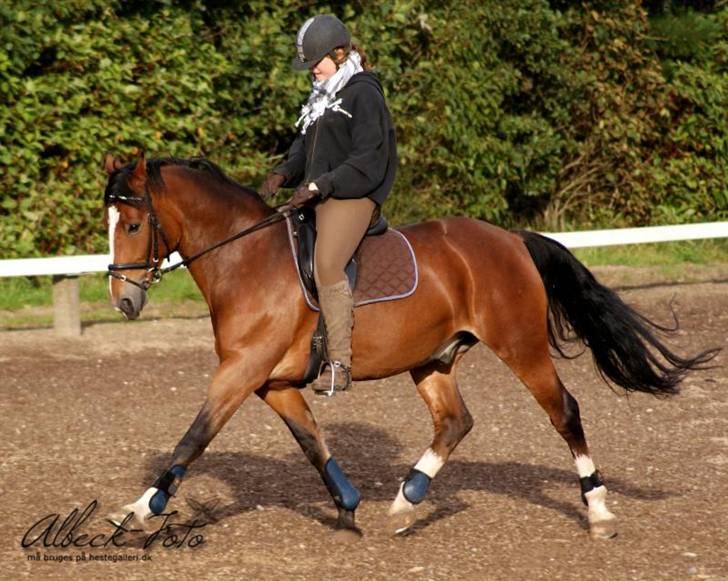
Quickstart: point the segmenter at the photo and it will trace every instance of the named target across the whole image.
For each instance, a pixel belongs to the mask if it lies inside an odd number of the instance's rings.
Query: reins
[[[161,276],[183,266],[188,266],[191,262],[220,247],[254,232],[281,221],[286,218],[290,209],[286,209],[282,212],[277,212],[265,218],[252,226],[214,244],[213,245],[161,270]]]
[[[146,188],[144,197],[117,195],[109,196],[109,202],[116,201],[132,205],[140,203],[146,206],[150,228],[150,234],[146,256],[146,262],[130,263],[113,263],[108,266],[108,275],[138,287],[145,291],[153,284],[160,282],[163,275],[190,264],[201,257],[227,244],[285,219],[294,208],[288,204],[284,204],[274,207],[276,212],[255,224],[204,249],[172,265],[163,268],[159,267],[161,261],[159,255],[159,235],[161,237],[169,254],[174,251],[171,247],[154,210],[149,189]],[[121,270],[139,270],[144,268],[151,277],[146,276],[142,281],[137,281],[117,272]]]

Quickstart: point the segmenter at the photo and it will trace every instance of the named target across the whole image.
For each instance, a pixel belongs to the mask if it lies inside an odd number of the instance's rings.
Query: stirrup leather
[[[345,391],[351,387],[351,375],[350,370],[338,361],[326,361],[321,364],[317,380],[312,385],[312,389],[319,395],[333,396],[338,391]],[[322,381],[328,368],[330,376],[330,381]]]

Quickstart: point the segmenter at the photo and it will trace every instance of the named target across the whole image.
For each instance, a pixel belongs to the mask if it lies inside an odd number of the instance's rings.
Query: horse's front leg
[[[245,366],[250,359],[237,356],[224,361],[217,370],[210,385],[205,402],[192,424],[175,448],[170,465],[145,492],[136,502],[123,507],[121,511],[110,515],[109,519],[118,524],[123,522],[129,513],[133,513],[133,525],[148,530],[155,525],[148,521],[155,516],[163,513],[170,498],[176,491],[190,464],[201,455],[204,450],[246,398],[266,381],[270,369],[265,367],[257,360],[254,365]]]
[[[351,483],[329,452],[312,412],[299,389],[289,386],[280,386],[273,388],[266,386],[256,392],[283,420],[309,460],[319,472],[338,509],[337,530],[361,534],[355,523],[355,511],[360,501],[360,493]]]

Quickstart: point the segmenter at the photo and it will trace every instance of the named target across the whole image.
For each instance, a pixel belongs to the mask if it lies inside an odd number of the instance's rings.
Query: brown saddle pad
[[[400,232],[390,228],[383,234],[364,238],[355,255],[358,265],[356,284],[353,293],[355,307],[376,302],[396,300],[408,297],[414,293],[418,284],[418,269],[415,254],[407,238]],[[296,242],[290,221],[287,220],[290,241],[293,256],[299,276],[299,280],[308,306],[314,310],[319,310],[317,301],[306,289],[300,277],[296,248]]]

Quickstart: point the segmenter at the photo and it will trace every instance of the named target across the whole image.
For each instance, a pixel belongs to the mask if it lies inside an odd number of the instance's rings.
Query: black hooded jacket
[[[315,182],[323,197],[331,196],[335,198],[357,198],[368,197],[381,205],[391,190],[395,177],[397,162],[395,131],[378,77],[372,72],[364,71],[354,75],[337,94],[342,100],[338,110],[329,109],[308,128],[305,134],[299,134],[291,146],[286,161],[273,171],[285,177],[284,187],[294,187],[304,183]]]

